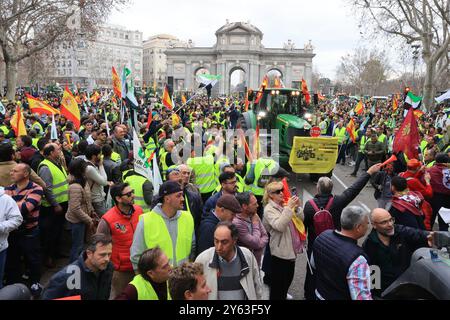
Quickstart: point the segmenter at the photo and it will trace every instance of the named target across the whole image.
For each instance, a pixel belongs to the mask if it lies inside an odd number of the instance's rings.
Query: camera
[[[438,248],[440,249],[443,248],[450,248],[450,232],[434,232],[433,235],[433,245]]]

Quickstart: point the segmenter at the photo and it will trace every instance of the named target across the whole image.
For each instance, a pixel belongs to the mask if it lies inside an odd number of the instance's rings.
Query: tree
[[[364,68],[361,77],[364,86],[366,91],[364,91],[370,95],[375,95],[383,81],[387,80],[387,73],[390,68],[386,57],[384,52],[378,53],[375,51],[370,54],[368,61],[364,64]]]
[[[450,11],[450,0],[350,0],[360,13],[363,22],[371,21],[375,25],[375,29],[371,32],[375,35],[381,31],[382,34],[403,38],[408,44],[417,43],[421,44],[423,60],[426,66],[425,75],[425,79],[423,85],[424,104],[428,110],[434,106],[434,98],[439,79],[448,72],[450,35],[449,37]]]
[[[387,74],[390,69],[389,62],[384,51],[379,52],[374,49],[369,54],[366,48],[361,47],[356,49],[354,53],[341,57],[341,63],[338,68],[337,75],[338,80],[346,87],[350,89],[352,93],[360,95],[368,94],[373,95],[376,93],[381,83],[387,78]]]
[[[0,5],[0,46],[6,66],[7,98],[13,101],[15,94],[17,79],[17,67],[19,62],[34,55],[58,41],[73,39],[77,34],[82,33],[94,36],[98,26],[103,23],[112,10],[128,2],[128,0],[11,0],[1,0]]]

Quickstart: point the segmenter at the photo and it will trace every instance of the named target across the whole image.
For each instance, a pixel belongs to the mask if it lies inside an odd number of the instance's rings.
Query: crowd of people
[[[440,230],[448,230],[448,226],[438,214],[441,207],[450,208],[450,153],[447,134],[448,115],[443,108],[423,115],[418,122],[422,139],[419,159],[409,159],[396,152],[397,161],[385,166],[380,164],[394,153],[392,147],[396,131],[403,120],[403,107],[394,114],[389,103],[381,103],[361,116],[355,116],[357,140],[352,142],[345,127],[350,120],[353,104],[327,101],[315,106],[313,124],[319,126],[323,136],[336,136],[339,142],[338,166],[349,161],[357,181],[340,195],[333,194],[333,181],[324,176],[317,181],[317,196],[305,203],[289,190],[289,173],[266,154],[240,158],[237,150],[244,148],[242,140],[226,141],[224,137],[208,135],[208,129],[235,129],[244,107],[243,100],[195,98],[176,117],[155,98],[142,97],[140,109],[127,109],[122,122],[123,109],[116,99],[100,100],[89,105],[80,100],[81,124],[80,129],[61,115],[55,115],[58,139],[51,139],[52,116],[31,114],[26,98],[17,96],[26,120],[27,135],[16,137],[10,121],[17,104],[4,103],[7,109],[0,121],[0,208],[0,256],[0,286],[26,282],[34,299],[57,299],[77,296],[87,300],[188,300],[192,299],[229,300],[285,300],[293,280],[297,257],[304,252],[308,259],[305,284],[305,299],[363,300],[377,297],[408,268],[411,255],[418,248],[431,245],[432,231],[437,218]],[[133,153],[133,131],[135,127],[150,167],[155,156],[163,181],[159,186],[136,169]],[[360,208],[349,205],[369,182],[373,185],[378,206],[369,213]],[[171,154],[197,139],[202,142],[201,155],[193,151],[185,163],[178,163]],[[43,268],[54,270],[56,259],[68,256],[69,264],[54,274],[45,288],[40,284]],[[372,263],[381,267],[382,288],[371,288],[369,267]],[[38,96],[57,109],[61,101],[58,96],[43,93]],[[70,229],[70,253],[64,247],[64,235]],[[356,242],[367,235],[370,223],[373,227],[361,248]],[[270,294],[264,296],[264,284],[268,286]],[[131,112],[137,112],[137,124],[133,120]],[[229,147],[235,157],[229,158]],[[69,286],[75,274],[79,277]],[[180,137],[176,132],[186,133]]]

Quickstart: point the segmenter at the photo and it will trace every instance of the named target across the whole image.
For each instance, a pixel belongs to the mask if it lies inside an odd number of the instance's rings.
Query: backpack
[[[324,208],[319,208],[313,199],[309,201],[309,202],[315,211],[315,213],[313,217],[313,222],[316,235],[317,236],[318,236],[323,232],[327,230],[334,230],[334,225],[333,218],[329,210],[330,210],[333,203],[334,198],[332,196]]]

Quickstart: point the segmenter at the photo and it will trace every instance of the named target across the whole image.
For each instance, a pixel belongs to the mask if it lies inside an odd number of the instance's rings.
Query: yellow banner
[[[289,163],[294,173],[323,173],[325,174],[330,172],[334,169],[338,155],[338,138],[325,138],[317,137],[319,138],[303,137],[295,137],[289,161]]]

